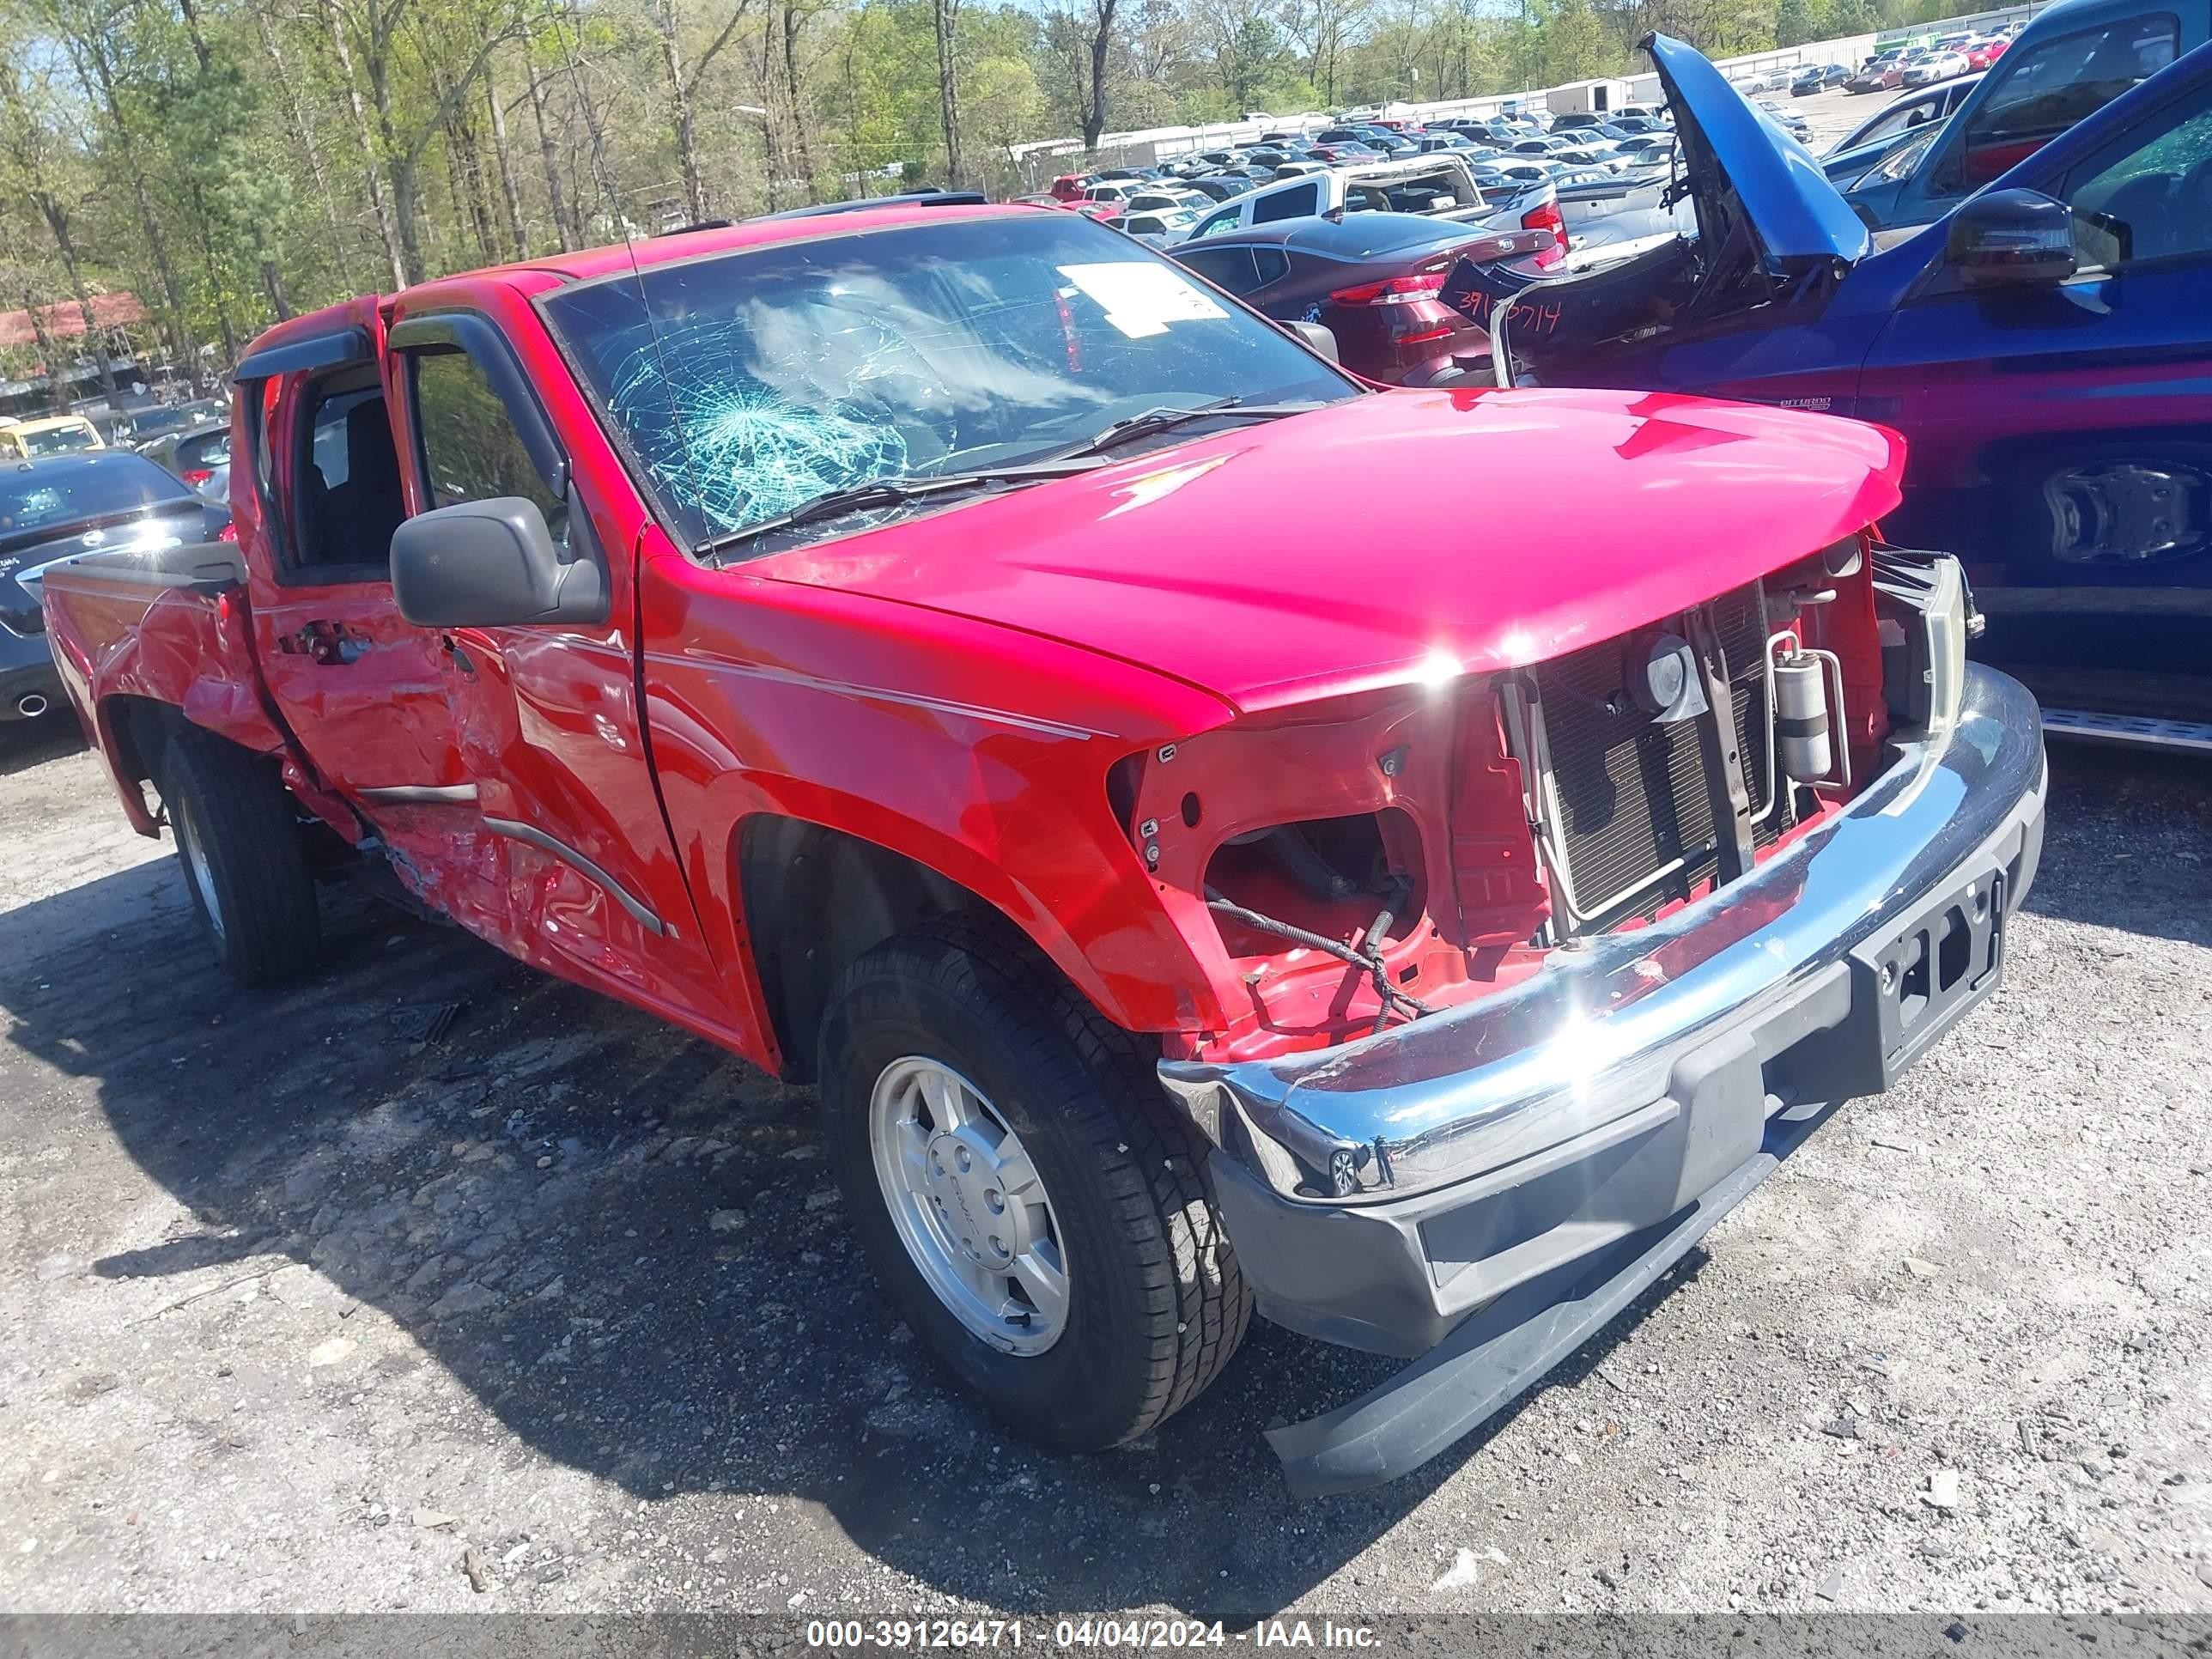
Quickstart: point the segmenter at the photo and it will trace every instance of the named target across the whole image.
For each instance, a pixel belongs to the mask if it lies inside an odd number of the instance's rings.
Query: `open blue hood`
[[[1759,113],[1707,58],[1685,43],[1653,33],[1640,46],[1650,56],[1674,115],[1676,132],[1704,237],[1713,238],[1740,220],[1748,227],[1771,272],[1784,276],[1819,263],[1856,264],[1871,248],[1870,232],[1826,178],[1819,163],[1780,127]]]

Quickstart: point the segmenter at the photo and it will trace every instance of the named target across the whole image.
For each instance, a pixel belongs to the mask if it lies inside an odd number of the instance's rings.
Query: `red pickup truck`
[[[848,1210],[892,1298],[946,1365],[1019,1430],[1067,1448],[1125,1443],[1194,1399],[1229,1362],[1250,1316],[1419,1362],[1361,1401],[1275,1437],[1301,1490],[1352,1487],[1401,1473],[1462,1433],[1618,1311],[1845,1097],[1880,1090],[1992,985],[2040,846],[2045,766],[2033,702],[1962,654],[1972,608],[1951,561],[1884,547],[1873,526],[1897,501],[1901,444],[1881,428],[1797,413],[1620,392],[1380,392],[1163,258],[1073,214],[948,203],[767,220],[447,279],[286,321],[238,369],[232,494],[238,542],[89,556],[46,572],[43,599],[64,683],[142,833],[167,826],[216,955],[248,984],[313,964],[318,878],[350,861],[524,960],[655,1012],[786,1078],[816,1080]]]

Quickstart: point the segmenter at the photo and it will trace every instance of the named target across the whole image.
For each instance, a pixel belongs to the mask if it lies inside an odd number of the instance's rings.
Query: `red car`
[[[236,367],[236,543],[97,553],[47,571],[43,606],[64,684],[140,832],[176,836],[183,883],[217,960],[246,982],[313,969],[318,872],[350,863],[520,957],[820,1090],[825,1146],[869,1260],[925,1346],[1020,1431],[1069,1448],[1126,1443],[1197,1397],[1231,1360],[1253,1310],[1328,1340],[1427,1359],[1346,1413],[1276,1437],[1304,1490],[1370,1484],[1439,1450],[1628,1304],[1847,1095],[1881,1089],[1998,981],[2003,922],[2033,878],[2042,820],[2042,751],[2033,703],[1961,656],[1966,616],[1954,566],[1879,545],[1903,459],[1893,434],[1840,419],[1626,392],[1370,392],[1291,335],[1076,214],[912,200],[703,230],[449,278],[296,317],[264,334]]]
[[[1094,174],[1069,174],[1054,177],[1048,185],[1047,193],[1061,202],[1073,203],[1085,199],[1085,191],[1094,181]]]
[[[2002,55],[2010,43],[2006,38],[1996,37],[1970,43],[1961,49],[1972,71],[1985,71]]]
[[[1111,224],[1117,222],[1122,216],[1122,210],[1117,203],[1089,200],[1082,198],[1066,198],[1048,194],[1035,194],[1008,198],[1009,204],[1047,207],[1076,212],[1098,222]]]
[[[1441,298],[1447,277],[1463,258],[1480,263],[1528,258],[1555,249],[1559,233],[1551,226],[1498,231],[1400,212],[1360,212],[1334,218],[1309,216],[1253,224],[1173,246],[1170,257],[1264,314],[1291,324],[1308,320],[1327,328],[1345,368],[1380,384],[1419,386],[1493,378],[1488,333]]]

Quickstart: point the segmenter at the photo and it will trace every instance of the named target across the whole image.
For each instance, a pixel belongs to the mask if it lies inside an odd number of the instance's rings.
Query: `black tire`
[[[204,732],[189,728],[173,736],[161,752],[158,783],[178,849],[179,869],[203,931],[224,970],[241,986],[261,985],[292,976],[312,966],[319,951],[319,919],[313,884],[295,809],[273,763]]]
[[[1107,1021],[1043,962],[991,931],[956,923],[886,943],[855,962],[839,980],[822,1029],[819,1076],[829,1148],[853,1223],[884,1285],[937,1357],[1018,1433],[1064,1450],[1101,1450],[1139,1437],[1200,1395],[1222,1370],[1244,1336],[1252,1305],[1206,1181],[1204,1137],[1166,1099],[1139,1040]],[[1002,1352],[970,1332],[929,1286],[896,1231],[871,1151],[868,1106],[876,1080],[893,1061],[912,1055],[935,1060],[973,1081],[1023,1143],[1043,1182],[1062,1236],[1068,1280],[1066,1322],[1058,1340],[1041,1354]]]

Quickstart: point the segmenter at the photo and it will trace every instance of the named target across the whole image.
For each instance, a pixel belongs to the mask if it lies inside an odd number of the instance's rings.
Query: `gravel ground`
[[[1899,93],[1852,94],[1836,90],[1796,98],[1785,92],[1765,94],[1778,109],[1800,114],[1806,118],[1812,134],[1809,148],[1816,156],[1824,154],[1836,141],[1903,94]]]
[[[283,992],[234,991],[208,966],[167,849],[130,835],[92,756],[0,731],[0,1609],[1055,1612],[1142,1607],[1215,1615],[1366,1610],[2212,1608],[2212,1348],[2206,1345],[2212,1148],[2203,1055],[2212,1044],[2212,775],[2197,765],[2061,750],[2043,875],[2012,935],[2009,981],[1893,1094],[1848,1107],[1645,1302],[1522,1406],[1414,1477],[1382,1492],[1304,1506],[1287,1498],[1257,1431],[1341,1402],[1387,1367],[1261,1326],[1210,1396],[1126,1455],[1063,1459],[1012,1442],[945,1389],[860,1269],[821,1159],[811,1100],[644,1016],[534,974],[469,939],[346,896],[331,903],[328,969]],[[442,1000],[467,1005],[445,1036],[425,1043],[393,1015]]]

